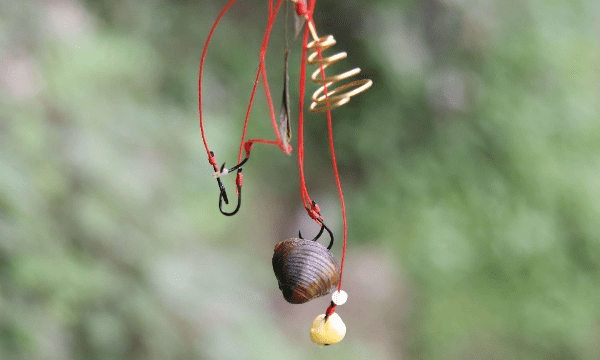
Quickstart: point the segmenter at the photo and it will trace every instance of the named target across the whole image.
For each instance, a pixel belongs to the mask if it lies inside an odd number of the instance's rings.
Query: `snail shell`
[[[311,240],[293,238],[280,242],[275,247],[272,262],[275,275],[278,281],[279,288],[282,292],[286,301],[293,304],[301,304],[327,294],[338,285],[340,279],[339,268],[336,259],[330,251],[318,242]]]

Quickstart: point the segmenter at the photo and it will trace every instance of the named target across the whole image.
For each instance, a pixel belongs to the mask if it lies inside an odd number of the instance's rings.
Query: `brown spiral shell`
[[[280,288],[286,301],[293,304],[301,304],[327,294],[338,285],[340,279],[339,268],[336,259],[328,249],[316,241],[296,238],[291,238],[279,243],[275,246],[272,264]]]

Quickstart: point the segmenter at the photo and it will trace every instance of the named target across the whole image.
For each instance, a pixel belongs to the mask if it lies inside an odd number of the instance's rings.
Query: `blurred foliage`
[[[322,299],[300,308],[283,303],[270,268],[271,246],[308,225],[299,199],[296,160],[269,148],[257,146],[247,167],[242,212],[232,219],[218,214],[216,186],[197,132],[197,65],[208,30],[225,1],[0,0],[0,332],[0,359],[402,359],[597,359],[600,355],[600,213],[599,30],[600,2],[593,0],[540,1],[376,0],[365,2],[318,0],[315,18],[320,34],[333,34],[339,43],[332,49],[350,54],[336,69],[360,66],[375,87],[334,112],[334,131],[349,215],[348,304],[338,310],[348,326],[348,337],[339,345],[320,350],[308,341],[308,325],[328,304]],[[240,0],[217,29],[206,63],[204,108],[210,145],[219,160],[233,164],[265,24],[266,1]],[[309,115],[306,123],[307,173],[309,189],[338,234],[342,234],[322,116]],[[280,19],[272,37],[267,65],[274,95],[281,91],[283,28]],[[272,137],[264,95],[258,94],[249,129],[250,137]],[[290,65],[293,88],[297,85],[300,49],[295,42]]]

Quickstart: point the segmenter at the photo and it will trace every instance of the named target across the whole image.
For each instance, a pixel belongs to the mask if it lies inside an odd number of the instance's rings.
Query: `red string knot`
[[[307,5],[305,1],[303,0],[297,0],[295,5],[297,14],[300,16],[305,17],[309,15],[309,13]]]
[[[249,141],[247,141],[244,145],[245,153],[246,151],[246,157],[249,157],[250,152],[253,146],[253,142]]]
[[[311,209],[308,211],[308,215],[314,220],[320,220],[322,218],[320,214],[316,212],[315,211]]]
[[[243,174],[240,172],[238,172],[236,178],[236,186],[239,188],[241,188],[243,184]]]
[[[317,220],[320,221],[322,220],[322,216],[320,214],[320,209],[318,205],[313,201],[311,202],[310,208],[305,206],[305,208],[308,214],[313,220]]]
[[[317,204],[313,201],[311,205],[311,211],[314,211],[316,213],[320,213],[320,209],[318,205],[319,204]]]
[[[208,160],[210,164],[214,167],[216,167],[217,162],[216,158],[212,155],[209,155]]]

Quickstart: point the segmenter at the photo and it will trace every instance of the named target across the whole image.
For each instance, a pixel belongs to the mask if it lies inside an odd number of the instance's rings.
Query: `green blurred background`
[[[310,322],[327,308],[328,297],[298,306],[287,304],[279,292],[270,264],[274,244],[302,231],[308,237],[318,229],[303,210],[300,199],[296,158],[257,144],[245,169],[243,210],[231,219],[218,213],[218,190],[198,134],[197,79],[199,57],[211,23],[226,2],[202,0],[0,0],[0,359],[600,359],[600,76],[600,3],[596,0],[423,0],[318,1],[315,18],[319,34],[333,34],[339,43],[331,51],[347,51],[349,57],[335,66],[339,72],[359,65],[375,86],[334,112],[334,132],[349,218],[349,237],[345,287],[350,301],[337,309],[349,331],[340,345],[319,349],[308,338]],[[240,0],[218,26],[206,62],[204,107],[209,145],[220,162],[235,163],[243,119],[258,62],[258,50],[266,22],[266,0]],[[309,189],[338,238],[332,252],[340,259],[341,219],[327,146],[324,115],[306,116],[306,167]],[[277,108],[280,97],[283,61],[283,20],[278,17],[266,63]],[[259,92],[249,124],[249,137],[273,138],[264,94]],[[290,62],[295,143],[295,123],[300,50],[298,41],[293,46]],[[224,179],[233,194],[233,176]]]

